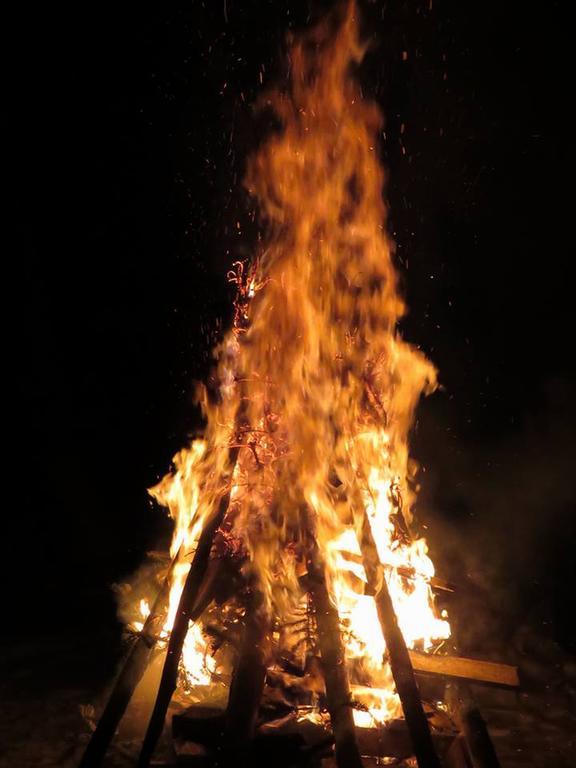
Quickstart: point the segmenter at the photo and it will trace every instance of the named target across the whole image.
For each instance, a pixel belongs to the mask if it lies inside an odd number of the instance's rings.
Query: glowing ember
[[[382,118],[377,105],[363,99],[352,73],[365,51],[359,40],[354,3],[349,4],[337,23],[332,19],[290,43],[290,82],[287,88],[266,93],[261,106],[274,112],[281,125],[248,161],[245,184],[259,204],[265,245],[249,270],[238,264],[230,277],[239,285],[235,324],[218,351],[219,398],[201,393],[207,424],[205,437],[175,457],[175,470],[150,492],[175,519],[172,556],[183,546],[186,556],[176,565],[163,637],[169,634],[192,553],[203,524],[223,491],[220,484],[232,442],[242,439],[225,526],[240,541],[244,557],[243,575],[263,594],[263,608],[278,626],[302,604],[306,545],[311,533],[304,521],[312,515],[318,546],[326,562],[328,585],[342,623],[359,726],[369,726],[401,714],[372,595],[364,593],[367,580],[360,545],[359,515],[367,517],[385,573],[400,626],[409,647],[427,648],[450,633],[449,624],[435,614],[429,581],[435,572],[424,540],[410,537],[412,493],[408,468],[408,436],[418,398],[435,387],[436,372],[428,360],[399,336],[397,324],[404,311],[386,228],[386,209],[382,197],[384,174],[377,151]],[[208,684],[215,666],[199,623],[189,632],[182,661],[188,683]],[[139,610],[144,619],[149,608],[143,600]]]

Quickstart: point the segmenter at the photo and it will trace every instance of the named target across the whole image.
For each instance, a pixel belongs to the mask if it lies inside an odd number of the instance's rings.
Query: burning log
[[[414,674],[413,663],[427,673],[471,676],[458,660],[438,664],[409,653],[395,613],[395,606],[408,642],[443,640],[450,635],[449,623],[435,613],[430,588],[448,587],[434,576],[423,539],[414,540],[410,530],[408,435],[418,397],[436,386],[436,370],[417,349],[404,342],[396,329],[404,311],[385,223],[386,209],[381,194],[384,175],[375,150],[383,123],[376,105],[365,102],[350,73],[363,56],[354,0],[348,0],[325,22],[291,43],[290,87],[272,91],[266,98],[282,129],[271,133],[247,164],[245,187],[256,197],[269,232],[253,270],[237,263],[233,278],[239,288],[233,327],[220,343],[212,396],[204,392],[205,437],[177,455],[174,470],[151,493],[168,508],[175,522],[174,550],[186,534],[197,549],[184,583],[175,580],[169,622],[181,588],[174,624],[162,630],[170,635],[161,681],[137,766],[147,768],[154,752],[177,681],[183,646],[191,621],[199,616],[210,560],[216,560],[215,535],[225,522],[242,558],[247,560],[280,625],[302,595],[299,565],[306,558],[308,603],[314,606],[316,636],[292,668],[302,671],[302,686],[293,685],[291,700],[269,683],[270,702],[301,714],[304,704],[318,705],[319,678],[308,674],[309,648],[319,652],[331,727],[336,761],[338,768],[361,768],[361,749],[378,756],[383,725],[360,734],[354,723],[384,723],[403,709],[411,744],[402,749],[416,755],[419,768],[441,768]],[[243,640],[238,631],[246,593],[232,603],[237,612],[229,622],[219,594],[215,592],[214,636],[239,650],[226,713],[211,715],[201,729],[217,742],[190,754],[206,762],[208,758],[257,762],[255,730],[266,677],[270,628],[256,594],[246,610]],[[187,663],[191,671],[206,648],[200,626],[195,627],[199,638]],[[300,645],[285,632],[281,648],[287,660]],[[383,659],[385,643],[400,702]],[[138,648],[133,668],[145,663],[147,648]],[[352,693],[362,686],[366,704],[359,697],[354,712]],[[378,743],[366,749],[358,744],[375,734]],[[236,417],[237,439],[231,446],[229,428]],[[214,682],[215,665],[199,684]],[[359,477],[364,479],[357,499],[352,497]],[[230,487],[225,494],[218,489],[225,479]],[[203,488],[208,501],[199,505]]]
[[[270,648],[270,620],[263,608],[261,595],[256,591],[249,603],[246,614],[246,622],[241,650],[232,678],[225,720],[225,744],[224,749],[225,763],[232,762],[241,765],[245,764],[250,743],[254,734],[265,680]]]
[[[471,681],[485,683],[514,688],[519,686],[518,672],[517,667],[500,663],[450,656],[433,655],[415,651],[408,651],[411,663],[415,672],[452,678],[459,678]]]
[[[385,579],[382,577],[382,584],[375,597],[378,613],[390,660],[390,664],[408,728],[410,733],[419,768],[440,768],[440,764],[433,744],[427,720],[423,710],[419,692],[414,676],[409,654],[403,637],[398,625],[392,602]]]
[[[433,743],[428,723],[424,712],[409,653],[403,636],[400,630],[390,594],[367,517],[365,510],[362,517],[360,542],[368,584],[374,589],[376,606],[389,657],[390,664],[417,760],[419,768],[441,768]]]
[[[334,738],[329,726],[306,718],[300,718],[294,712],[286,717],[261,723],[255,731],[252,755],[254,763],[269,765],[272,758],[277,765],[308,765],[309,758],[329,751],[334,743]],[[190,742],[205,747],[210,756],[217,753],[221,743],[224,716],[220,710],[194,705],[183,713],[173,717],[173,735],[180,742]],[[356,734],[360,754],[375,758],[384,757],[402,759],[409,758],[413,753],[410,735],[403,720],[393,720],[384,727],[358,728]],[[448,751],[457,735],[455,731],[443,731],[434,734],[434,744],[442,756]],[[268,762],[262,763],[258,761],[266,750],[269,758]]]
[[[410,757],[413,753],[410,735],[404,721],[400,720],[393,720],[384,727],[364,728],[357,728],[357,739],[360,752],[364,755],[376,758],[381,757],[394,757],[398,759],[405,759]],[[294,718],[285,718],[278,723],[273,722],[262,725],[258,730],[258,734],[268,734],[277,733],[294,734],[298,733],[302,735],[309,751],[320,748],[324,745],[332,743],[332,735],[326,726],[307,720],[298,721]],[[434,735],[434,740],[439,752],[443,754],[448,749],[455,737],[455,733],[439,733]]]
[[[231,490],[230,486],[221,498],[217,509],[210,519],[206,521],[199,538],[197,548],[182,591],[175,620],[170,636],[167,653],[157,697],[144,740],[138,763],[138,768],[147,768],[163,728],[167,710],[177,684],[178,668],[185,638],[188,631],[189,622],[193,620],[193,608],[196,602],[208,568],[210,554],[215,536],[224,519],[229,503]],[[233,446],[229,452],[229,463],[234,468],[240,446]]]
[[[456,592],[456,585],[440,577],[434,576],[428,578],[421,574],[416,573],[415,570],[406,566],[383,563],[386,568],[394,569],[404,578],[410,581],[415,581],[421,579],[426,580],[434,591],[446,592],[451,593]],[[364,584],[359,577],[357,580],[358,587],[358,591],[367,594],[368,586]],[[348,553],[347,557],[356,561],[350,553]],[[358,562],[363,562],[360,556]],[[353,579],[353,574],[348,578]]]
[[[339,768],[362,768],[362,764],[356,738],[348,676],[345,658],[345,652],[340,632],[338,611],[330,599],[325,576],[325,567],[316,542],[311,532],[313,528],[308,514],[307,519],[309,535],[307,561],[311,598],[314,603],[322,670],[325,682],[327,704],[334,736],[336,763]]]
[[[171,583],[171,577],[175,566],[182,558],[182,547],[171,562],[159,593],[141,631],[136,638],[117,678],[107,704],[87,747],[80,764],[80,768],[96,768],[101,765],[112,739],[136,688],[142,677],[151,659],[159,638],[164,619]],[[202,590],[198,594],[192,613],[195,619],[202,613],[211,599],[211,587],[217,572],[213,571],[212,575],[206,581]]]
[[[429,581],[430,585],[434,590],[451,593],[456,591],[456,587],[453,583],[442,578],[437,576],[432,576]],[[397,570],[402,574],[402,567]],[[408,577],[408,574],[405,575]]]
[[[309,635],[310,625],[310,606],[308,600],[306,596],[298,608],[284,621],[278,626],[279,636],[278,644],[279,650],[279,663],[281,668],[288,672],[301,676],[305,674],[307,658],[307,649],[312,643]]]

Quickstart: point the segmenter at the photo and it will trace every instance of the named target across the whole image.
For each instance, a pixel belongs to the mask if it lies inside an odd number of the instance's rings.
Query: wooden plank
[[[416,651],[408,651],[413,668],[416,672],[452,678],[466,679],[473,682],[486,683],[510,687],[519,687],[519,680],[517,667],[500,663],[453,656],[432,655]]]

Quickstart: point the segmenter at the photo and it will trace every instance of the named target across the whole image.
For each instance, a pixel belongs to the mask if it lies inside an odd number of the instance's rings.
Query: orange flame
[[[330,591],[344,625],[348,659],[361,666],[364,687],[352,688],[366,710],[357,712],[357,725],[368,725],[400,713],[373,599],[362,590],[366,579],[353,506],[367,516],[407,645],[426,647],[450,634],[449,624],[435,614],[429,580],[435,572],[423,539],[411,540],[405,528],[410,525],[412,496],[408,467],[408,436],[418,399],[436,386],[436,370],[423,354],[400,338],[396,325],[405,311],[386,227],[386,209],[382,196],[384,174],[377,148],[383,120],[377,104],[364,100],[352,73],[366,51],[359,38],[354,1],[318,26],[289,42],[290,80],[286,88],[267,93],[260,106],[273,111],[281,125],[248,161],[245,184],[259,205],[266,243],[247,276],[240,267],[232,277],[240,285],[236,324],[219,349],[220,400],[214,405],[205,395],[206,437],[175,457],[175,471],[150,491],[175,520],[172,554],[182,545],[193,552],[204,522],[222,490],[219,479],[227,463],[230,444],[241,435],[242,444],[234,476],[228,520],[248,552],[247,570],[263,592],[265,609],[281,619],[302,597],[298,576],[307,535],[301,514],[304,506],[314,516],[318,545],[325,558]],[[209,682],[203,633],[196,627],[185,663],[195,682]],[[176,569],[165,632],[169,633],[188,565],[184,560]],[[408,582],[398,566],[416,574]],[[241,409],[242,422],[234,424]]]

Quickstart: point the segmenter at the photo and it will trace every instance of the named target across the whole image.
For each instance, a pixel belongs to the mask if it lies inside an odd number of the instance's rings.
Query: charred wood
[[[80,768],[96,768],[101,765],[110,744],[135,690],[143,675],[152,657],[157,644],[164,620],[174,566],[180,561],[182,554],[181,549],[172,561],[157,597],[141,631],[134,642],[115,682],[107,703],[80,763]],[[208,579],[203,589],[199,592],[194,612],[200,615],[210,600],[212,579]]]
[[[255,730],[252,756],[260,754],[268,747],[276,764],[283,764],[282,751],[290,746],[299,748],[290,755],[291,764],[306,764],[306,758],[325,753],[334,743],[334,737],[330,727],[308,719],[298,719],[297,714],[293,713],[287,717],[262,723]],[[220,745],[225,718],[223,711],[193,706],[184,713],[173,717],[173,736],[180,742],[187,741],[202,745],[215,755]],[[356,735],[360,754],[372,757],[390,757],[404,760],[413,754],[411,739],[405,721],[395,720],[383,727],[356,729]],[[435,746],[441,755],[447,754],[456,737],[456,732],[440,732],[433,735]]]
[[[225,720],[224,743],[224,764],[232,764],[241,766],[247,764],[249,746],[253,737],[257,721],[270,653],[270,623],[268,615],[264,608],[261,595],[256,591],[248,604],[241,650],[232,678]]]
[[[231,488],[230,484],[228,489],[221,498],[217,508],[210,519],[206,521],[199,538],[197,548],[183,588],[169,642],[158,693],[143,744],[138,763],[138,768],[147,768],[163,729],[167,710],[177,685],[178,669],[183,646],[190,622],[193,618],[193,608],[203,583],[209,563],[211,549],[217,532],[224,519],[229,504]],[[230,466],[235,467],[239,447],[232,447],[230,451]]]
[[[327,704],[334,738],[336,763],[339,768],[362,768],[362,763],[357,745],[350,689],[344,649],[340,631],[338,611],[330,599],[326,582],[325,567],[312,532],[315,528],[308,519],[309,539],[307,557],[310,596],[314,606],[322,671],[325,683]]]
[[[428,722],[424,712],[409,653],[403,636],[399,628],[396,615],[383,570],[379,560],[376,547],[366,514],[363,512],[360,542],[368,582],[374,591],[377,611],[388,653],[392,672],[419,768],[441,768],[433,743]]]

